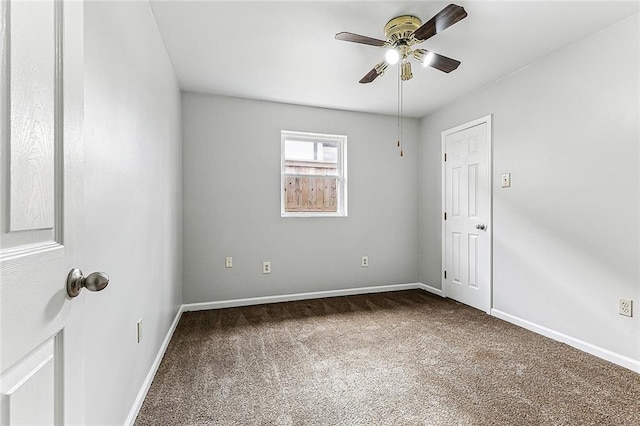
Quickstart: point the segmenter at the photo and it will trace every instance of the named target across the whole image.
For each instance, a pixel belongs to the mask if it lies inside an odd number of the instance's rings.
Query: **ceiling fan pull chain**
[[[404,153],[402,148],[403,134],[403,93],[404,83],[401,78],[400,81],[400,114],[399,118],[400,124],[400,156],[403,157]]]
[[[398,68],[398,85],[397,87],[398,91],[397,112],[397,147],[400,148],[401,144],[400,140],[401,136],[400,125],[400,110],[401,106],[400,93],[401,88],[400,77],[400,71]]]

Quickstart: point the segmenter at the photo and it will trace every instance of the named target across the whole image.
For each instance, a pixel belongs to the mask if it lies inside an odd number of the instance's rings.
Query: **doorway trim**
[[[489,218],[487,219],[489,236],[489,304],[487,308],[486,313],[490,315],[493,307],[493,199],[493,150],[492,114],[490,114],[454,127],[441,132],[441,229],[441,288],[443,297],[448,297],[444,277],[444,273],[446,266],[446,246],[445,229],[446,223],[444,217],[446,202],[446,163],[445,159],[446,147],[446,137],[451,134],[486,123],[487,139],[487,181],[489,187],[487,191],[487,204],[489,207]]]

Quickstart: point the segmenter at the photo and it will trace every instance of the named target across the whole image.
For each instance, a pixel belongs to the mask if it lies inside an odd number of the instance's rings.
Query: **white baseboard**
[[[401,284],[334,290],[291,294],[227,300],[198,303],[183,304],[183,312],[204,310],[217,309],[273,303],[303,300],[332,297],[341,296],[376,293],[396,291],[412,289],[421,289],[429,291],[424,284],[418,283],[409,283],[405,284]]]
[[[418,284],[418,288],[423,290],[437,295],[441,297],[445,297],[445,295],[442,289],[437,288],[427,284],[419,283]]]
[[[133,426],[137,416],[140,410],[155,376],[171,339],[183,312],[184,305],[181,305],[177,312],[175,317],[159,349],[155,359],[147,375],[139,392],[127,418],[124,424],[126,426]]]
[[[491,309],[491,315],[539,334],[552,339],[569,345],[580,350],[638,373],[640,373],[640,361],[622,355],[581,340],[556,331],[501,311],[496,309]]]

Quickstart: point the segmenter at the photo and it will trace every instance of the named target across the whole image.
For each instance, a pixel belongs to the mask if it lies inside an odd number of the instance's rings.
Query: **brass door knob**
[[[70,298],[77,297],[83,287],[95,292],[103,290],[108,285],[109,281],[108,275],[103,272],[95,272],[90,274],[85,278],[81,270],[79,269],[72,269],[69,273],[67,279],[67,292]]]

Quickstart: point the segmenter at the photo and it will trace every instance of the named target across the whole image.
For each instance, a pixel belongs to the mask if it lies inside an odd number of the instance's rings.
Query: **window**
[[[281,148],[282,168],[281,217],[320,216],[347,216],[346,152],[347,144],[347,137],[343,135],[334,135],[288,131],[281,131]]]

